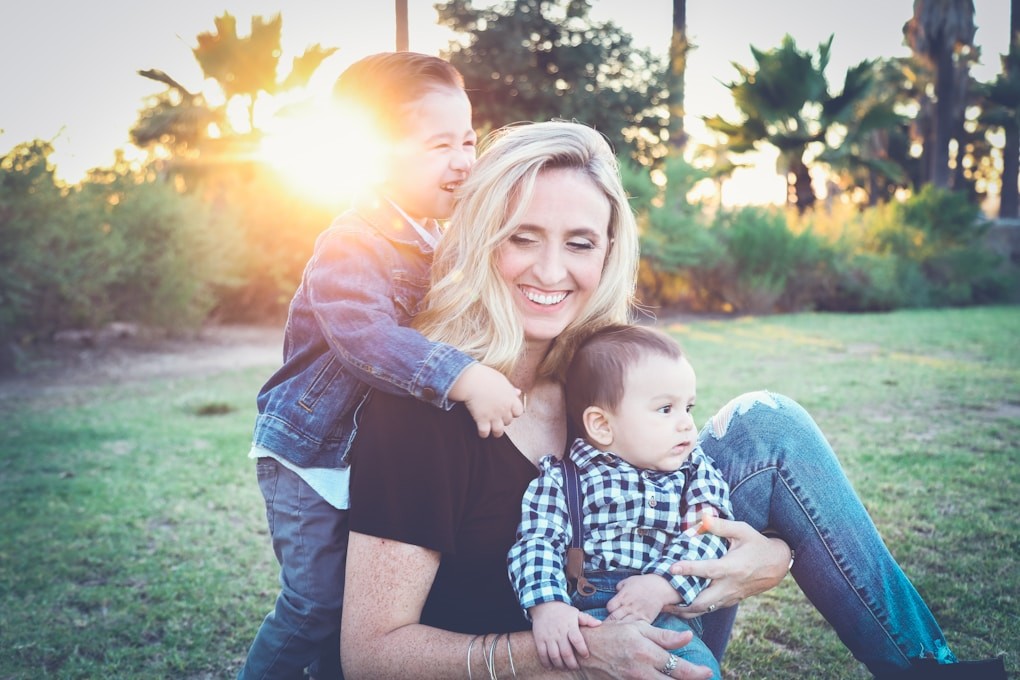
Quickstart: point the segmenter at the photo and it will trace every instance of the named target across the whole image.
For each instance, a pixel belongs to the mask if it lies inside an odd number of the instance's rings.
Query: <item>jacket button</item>
[[[435,400],[436,396],[436,392],[433,388],[428,387],[424,388],[422,393],[423,399],[430,402]]]

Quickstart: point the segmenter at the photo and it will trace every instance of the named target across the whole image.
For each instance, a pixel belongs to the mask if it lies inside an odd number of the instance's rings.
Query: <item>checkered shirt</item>
[[[709,584],[709,579],[669,574],[669,567],[676,561],[720,558],[728,550],[726,540],[706,533],[691,538],[681,533],[698,522],[700,511],[710,504],[722,518],[733,519],[728,486],[713,462],[698,445],[677,472],[661,472],[638,469],[612,453],[601,452],[577,438],[568,453],[578,469],[581,491],[584,539],[585,571],[627,569],[664,576],[678,592],[684,605],[689,605],[700,591]],[[522,500],[522,520],[517,531],[517,540],[508,555],[508,571],[523,610],[548,601],[571,602],[565,574],[565,556],[572,537],[563,476],[552,455],[540,460],[541,473],[529,486]]]

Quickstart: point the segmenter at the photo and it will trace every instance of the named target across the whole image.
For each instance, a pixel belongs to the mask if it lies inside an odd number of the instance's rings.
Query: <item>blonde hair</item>
[[[432,273],[432,287],[414,324],[426,337],[453,345],[476,359],[509,375],[525,350],[524,329],[513,301],[512,290],[499,273],[496,260],[497,248],[514,233],[533,197],[536,183],[544,169],[571,169],[586,175],[607,198],[612,209],[608,226],[609,246],[598,286],[583,312],[559,335],[538,369],[541,376],[561,379],[574,348],[584,336],[606,325],[628,322],[633,305],[638,261],[638,233],[622,184],[617,159],[605,138],[592,128],[578,123],[552,121],[514,124],[493,132],[483,143],[480,157],[460,191],[451,223],[437,248]]]

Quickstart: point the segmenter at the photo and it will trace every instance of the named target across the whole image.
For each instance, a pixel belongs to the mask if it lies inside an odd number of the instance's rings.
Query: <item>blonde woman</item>
[[[576,123],[547,122],[510,126],[491,137],[461,191],[451,225],[436,251],[432,288],[415,323],[427,338],[450,344],[503,373],[526,394],[526,412],[507,426],[505,437],[481,439],[466,408],[444,412],[412,399],[375,392],[362,410],[352,456],[350,535],[341,643],[346,678],[558,678],[571,672],[543,667],[506,572],[507,557],[521,516],[521,499],[543,456],[565,452],[568,436],[561,376],[577,342],[596,328],[629,320],[638,263],[637,232],[610,147],[598,132]],[[699,440],[731,486],[736,521],[715,520],[712,532],[729,540],[730,550],[723,559],[673,565],[675,571],[713,579],[681,616],[705,615],[706,641],[720,660],[736,602],[778,585],[791,567],[800,585],[856,656],[876,674],[908,669],[925,659],[943,664],[956,661],[925,604],[889,554],[822,435],[804,410],[783,396],[761,393],[738,398],[702,430]],[[607,622],[583,630],[586,652],[578,660],[586,678],[709,678],[711,671],[673,656],[667,650],[685,645],[691,634],[657,629],[644,622]]]

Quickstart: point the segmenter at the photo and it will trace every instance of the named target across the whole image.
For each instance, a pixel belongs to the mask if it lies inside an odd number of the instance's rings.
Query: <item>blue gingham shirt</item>
[[[664,576],[679,593],[682,605],[689,605],[710,580],[669,574],[669,567],[676,561],[720,558],[728,549],[725,540],[708,533],[689,538],[681,532],[698,523],[701,509],[710,504],[721,518],[733,519],[728,486],[713,462],[698,445],[677,472],[662,472],[638,469],[617,456],[592,447],[578,438],[567,453],[576,465],[580,481],[585,571],[627,569]],[[572,537],[563,476],[552,455],[540,460],[541,474],[529,486],[522,500],[522,518],[515,542],[508,555],[508,571],[523,610],[548,601],[571,602],[565,572],[565,556]]]

